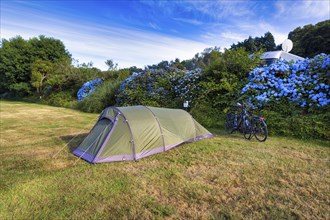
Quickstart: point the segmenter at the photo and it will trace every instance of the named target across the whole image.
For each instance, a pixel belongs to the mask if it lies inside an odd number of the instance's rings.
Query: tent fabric
[[[213,137],[211,133],[197,122],[190,114],[183,110],[142,106],[132,106],[128,107],[109,107],[103,110],[98,120],[88,135],[78,147],[71,153],[91,163],[96,163],[131,160],[137,160],[154,154],[163,152],[187,142],[193,142],[201,139]]]

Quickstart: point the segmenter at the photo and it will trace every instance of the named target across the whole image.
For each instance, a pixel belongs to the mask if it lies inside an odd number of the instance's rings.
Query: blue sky
[[[330,0],[299,1],[289,0],[273,1],[251,0],[239,1],[235,0],[203,1],[154,1],[150,0],[140,1],[129,1],[111,0],[95,1],[61,0],[55,1],[39,0],[19,1],[1,0],[1,38],[9,39],[18,35],[26,39],[43,35],[61,40],[72,55],[80,64],[92,61],[95,67],[105,70],[107,66],[103,63],[108,59],[113,59],[121,68],[133,66],[142,67],[146,65],[157,64],[163,60],[190,59],[198,52],[202,52],[205,48],[217,46],[222,48],[229,48],[232,44],[250,37],[263,36],[265,32],[269,31],[274,35],[276,44],[282,43],[287,37],[288,33],[297,27],[330,19]]]

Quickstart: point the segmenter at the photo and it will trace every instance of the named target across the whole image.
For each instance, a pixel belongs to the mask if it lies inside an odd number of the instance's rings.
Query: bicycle
[[[267,125],[264,118],[259,115],[255,115],[254,116],[253,111],[257,109],[252,106],[250,106],[250,110],[248,110],[248,113],[252,119],[251,122],[251,132],[259,142],[265,142],[268,136],[268,132]],[[251,138],[250,136],[249,140]]]
[[[252,123],[249,117],[248,118],[247,105],[244,103],[237,103],[234,107],[231,112],[226,115],[226,119],[224,124],[224,128],[227,134],[231,134],[235,131],[237,131],[241,133],[243,133],[245,139],[250,139],[251,137],[252,127],[251,125]]]

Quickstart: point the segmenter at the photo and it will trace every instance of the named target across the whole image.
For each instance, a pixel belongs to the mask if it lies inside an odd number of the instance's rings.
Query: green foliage
[[[113,60],[111,59],[107,60],[106,59],[105,63],[108,67],[108,69],[109,71],[114,70],[116,70],[118,66],[118,64],[113,62]]]
[[[50,105],[63,107],[70,108],[76,108],[77,104],[77,100],[73,99],[69,91],[60,91],[60,92],[52,93],[48,96],[45,98],[44,102],[45,102]]]
[[[214,128],[219,127],[223,128],[224,115],[221,109],[214,108],[210,103],[211,102],[203,101],[199,101],[198,103],[193,106],[189,113],[200,123],[204,126],[210,128]]]
[[[32,57],[43,60],[54,62],[56,63],[58,61],[62,59],[66,59],[71,60],[71,54],[66,50],[65,46],[62,41],[50,37],[46,37],[43,35],[38,36],[40,37],[35,37],[27,41],[31,46],[32,52],[31,50]]]
[[[178,58],[171,61],[163,61],[156,65],[149,66],[144,70],[133,67],[126,69],[117,69],[117,64],[110,60],[105,61],[110,70],[103,72],[93,66],[92,62],[74,67],[71,63],[71,55],[60,40],[41,36],[26,40],[19,36],[8,40],[2,39],[0,50],[0,93],[2,97],[14,96],[38,98],[40,102],[45,102],[53,105],[69,107],[77,107],[84,111],[100,113],[105,107],[112,105],[134,105],[139,104],[163,107],[182,108],[182,103],[188,96],[191,105],[189,109],[194,117],[202,124],[208,127],[222,127],[224,114],[230,105],[239,100],[244,98],[241,93],[242,88],[247,82],[248,73],[258,65],[258,51],[266,50],[270,51],[276,49],[273,35],[268,32],[263,36],[254,38],[250,37],[242,42],[232,45],[231,49],[221,52],[219,47],[205,49],[202,53],[196,54],[192,59],[180,61]],[[329,135],[323,122],[330,119],[325,111],[308,110],[309,115],[284,100],[279,100],[279,105],[268,106],[269,112],[268,122],[270,126],[270,131],[274,134],[288,135],[302,138],[311,137],[324,138],[328,139]],[[329,53],[330,43],[330,21],[328,20],[314,25],[308,25],[290,32],[289,37],[295,43],[292,53],[303,56],[312,56],[321,52]],[[85,82],[101,77],[105,81],[95,92],[79,104],[75,101],[77,92]],[[196,70],[198,68],[202,69],[198,80],[193,81],[187,76],[187,72]],[[141,74],[132,81],[127,81],[133,72]],[[248,58],[251,51],[257,56]],[[298,128],[291,125],[298,124]],[[320,72],[322,76],[327,74]],[[121,87],[121,81],[125,82]],[[266,110],[264,115],[268,116]]]
[[[313,57],[318,54],[323,53],[330,54],[330,20],[325,20],[327,21],[320,22],[315,25],[310,24],[303,27],[299,27],[295,29],[289,33],[288,38],[292,40],[294,46],[291,53],[304,57]]]
[[[209,100],[209,106],[213,108],[224,109],[228,107],[234,100],[238,100],[240,97],[240,89],[245,85],[246,81],[249,71],[256,67],[259,61],[258,57],[249,58],[249,53],[243,48],[239,48],[234,50],[227,50],[223,53],[220,53],[216,56],[211,59],[210,65],[207,66],[205,71],[202,77],[203,79],[201,83],[201,94],[199,98],[201,100]]]
[[[109,106],[113,106],[116,105],[116,96],[121,82],[122,81],[119,80],[115,81],[106,81],[101,84],[95,91],[95,92],[90,95],[78,103],[78,109],[79,109],[86,112],[90,112],[99,113],[105,108]]]
[[[176,107],[179,97],[175,95],[173,87],[170,82],[171,75],[177,75],[177,72],[172,70],[156,69],[147,69],[142,72],[138,73],[134,73],[128,78],[124,81],[120,87],[119,93],[117,97],[117,104],[122,105],[146,105],[162,107]]]
[[[56,69],[58,70],[53,74],[49,80],[49,83],[52,88],[52,92],[65,91],[69,91],[72,97],[72,98],[76,99],[76,96],[77,92],[85,82],[89,81],[96,78],[100,78],[103,76],[102,72],[98,69],[93,67],[81,66],[83,67],[74,68],[71,66],[64,63],[65,64],[59,64],[57,65],[61,65],[62,70]]]
[[[7,40],[3,39],[1,44],[0,53],[0,93],[10,92],[13,95],[20,96],[29,94],[29,92],[23,92],[16,93],[19,91],[16,84],[21,85],[20,83],[24,83],[24,85],[30,87],[28,90],[32,90],[32,86],[36,88],[37,92],[41,92],[45,78],[45,72],[50,75],[49,66],[62,60],[66,60],[71,61],[71,56],[65,48],[64,44],[59,40],[51,38],[47,38],[44,36],[39,36],[39,38],[34,38],[26,40],[19,36]],[[34,70],[33,79],[32,78],[32,68]],[[29,84],[31,79],[33,85]],[[46,66],[44,62],[49,62]]]
[[[31,85],[37,89],[37,93],[40,94],[42,91],[44,87],[44,81],[46,81],[48,76],[49,75],[53,73],[53,66],[51,62],[49,61],[45,61],[38,59],[32,63],[31,67],[32,71],[31,80]]]
[[[291,136],[302,139],[323,139],[330,140],[330,132],[328,128],[330,127],[330,111],[322,114],[310,115],[288,115],[286,116],[277,112],[269,110],[261,110],[261,115],[265,117],[266,121],[270,134],[274,135]]]
[[[262,50],[271,51],[275,50],[276,48],[275,41],[273,36],[270,32],[266,32],[263,37],[258,37],[252,38],[250,35],[248,39],[247,39],[242,42],[238,42],[237,44],[233,44],[230,49],[244,48],[251,53],[258,52]]]
[[[30,84],[29,84],[25,82],[18,82],[20,83],[15,83],[10,85],[9,88],[9,89],[12,93],[10,94],[14,94],[12,95],[20,97],[24,96],[29,95],[32,93]]]
[[[72,76],[75,70],[75,68],[71,65],[71,61],[70,61],[66,59],[62,59],[53,64],[53,73],[48,75],[47,84],[49,86],[52,88],[52,91],[61,91],[66,90],[70,91],[74,90],[74,84],[76,83],[70,84],[69,80],[67,79],[74,78],[70,76]]]
[[[114,80],[112,81],[119,80],[126,80],[124,79],[128,78],[132,71],[129,69],[120,69],[118,70],[106,71],[102,73],[102,77],[103,76],[105,80]]]
[[[31,45],[21,37],[19,36],[9,40],[3,39],[2,40],[0,51],[0,93],[10,92],[14,95],[25,95],[29,93],[22,93],[22,89],[18,89],[18,87],[24,88],[18,85],[23,85],[27,90],[31,90],[31,86],[29,85],[31,69],[30,66],[33,61],[31,54]]]
[[[206,48],[201,54],[197,53],[191,60],[188,60],[184,62],[186,68],[189,70],[197,68],[201,68],[204,69],[209,65],[216,59],[221,55],[220,48],[221,47],[215,47],[213,48]]]

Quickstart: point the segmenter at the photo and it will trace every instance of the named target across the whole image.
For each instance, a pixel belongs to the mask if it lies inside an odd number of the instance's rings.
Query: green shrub
[[[242,48],[232,50],[227,50],[223,53],[220,53],[212,58],[210,64],[206,66],[205,70],[202,75],[202,81],[200,84],[201,87],[199,99],[209,100],[209,106],[212,106],[217,109],[224,110],[230,106],[234,100],[237,100],[241,98],[241,90],[246,83],[249,71],[256,67],[259,61],[257,56],[252,59],[249,57],[249,53]]]
[[[176,107],[178,99],[175,94],[174,89],[170,81],[171,76],[176,74],[175,70],[171,71],[162,69],[146,69],[138,73],[134,72],[131,76],[124,80],[120,88],[119,93],[117,97],[117,103],[124,106],[131,105],[148,105],[162,107]]]
[[[116,105],[116,97],[118,93],[119,86],[121,85],[121,81],[117,80],[119,81],[106,81],[97,88],[94,93],[87,97],[83,100],[79,102],[78,103],[78,109],[87,112],[99,113],[105,108],[109,106],[113,106]]]
[[[77,102],[71,95],[69,91],[61,91],[61,92],[54,93],[56,92],[51,93],[48,97],[46,97],[44,101],[40,100],[41,103],[45,102],[50,105],[63,107],[70,108],[76,108],[77,106]]]
[[[204,126],[209,128],[222,127],[223,127],[224,116],[223,111],[212,107],[208,102],[197,102],[192,108],[190,112],[191,115],[200,123]]]
[[[330,111],[322,114],[312,115],[302,115],[284,116],[277,112],[271,111],[262,111],[261,115],[265,117],[269,132],[274,135],[291,136],[296,137],[302,139],[309,139],[313,138],[330,140],[330,133],[329,129],[330,125]]]
[[[20,83],[11,84],[9,87],[11,95],[11,96],[18,97],[28,96],[28,95],[32,94],[31,87],[29,83],[24,82],[20,82]]]

